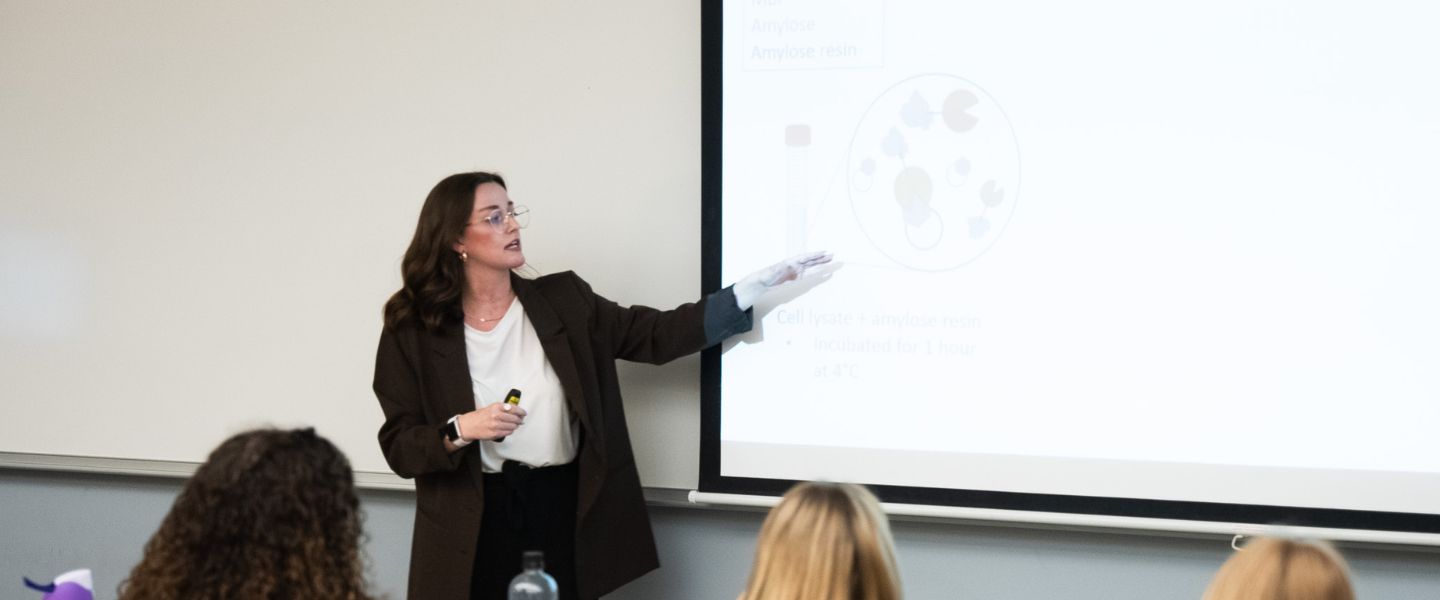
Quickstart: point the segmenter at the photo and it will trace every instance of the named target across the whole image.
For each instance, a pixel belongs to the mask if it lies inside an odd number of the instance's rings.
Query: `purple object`
[[[41,600],[94,600],[93,588],[91,574],[88,569],[80,569],[57,576],[54,582],[46,584],[38,584],[24,577],[24,583],[28,588],[45,593]]]
[[[57,585],[53,591],[44,595],[42,600],[94,600],[93,592],[78,583],[70,582]]]

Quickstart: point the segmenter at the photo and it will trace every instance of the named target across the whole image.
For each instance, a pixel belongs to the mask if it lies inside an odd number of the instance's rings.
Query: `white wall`
[[[199,462],[221,438],[258,424],[312,424],[342,447],[360,471],[388,472],[374,441],[381,415],[369,386],[382,302],[399,286],[398,265],[428,188],[450,172],[498,169],[510,180],[512,197],[534,209],[525,236],[527,258],[542,273],[573,269],[618,302],[670,306],[699,297],[699,5],[691,2],[564,3],[554,2],[189,2],[156,0],[114,4],[0,0],[0,297],[0,399],[0,451]],[[698,457],[698,360],[624,370],[630,415],[646,485],[693,488],[696,476]]]

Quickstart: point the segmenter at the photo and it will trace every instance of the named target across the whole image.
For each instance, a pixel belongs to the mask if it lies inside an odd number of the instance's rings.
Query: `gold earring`
[[[464,262],[468,260],[468,255],[466,251],[462,250],[459,255],[460,261]]]

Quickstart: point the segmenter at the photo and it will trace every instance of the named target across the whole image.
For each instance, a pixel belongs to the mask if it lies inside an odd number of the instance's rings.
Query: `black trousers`
[[[476,600],[506,600],[509,583],[522,569],[522,553],[528,550],[543,550],[545,559],[545,571],[556,580],[562,600],[578,600],[574,560],[575,550],[575,523],[578,489],[578,469],[574,463],[552,467],[532,468],[522,464],[506,461],[502,473],[484,474],[484,509],[473,569],[471,599]]]

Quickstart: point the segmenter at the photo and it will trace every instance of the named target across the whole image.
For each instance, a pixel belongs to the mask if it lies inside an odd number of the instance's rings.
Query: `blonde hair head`
[[[1228,560],[1217,573],[1206,592],[1203,600],[1354,600],[1354,593],[1344,559],[1330,546],[1322,542],[1267,538],[1260,538],[1248,544]]]
[[[900,600],[901,591],[888,522],[873,494],[864,488],[853,484],[807,482],[794,486],[768,515],[759,535],[755,560],[743,600]]]

